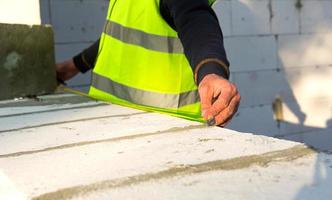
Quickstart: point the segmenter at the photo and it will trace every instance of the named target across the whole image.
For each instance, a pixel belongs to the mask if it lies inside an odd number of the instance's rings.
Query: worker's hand
[[[210,74],[205,76],[199,85],[199,88],[198,88],[201,101],[202,116],[212,124],[208,125],[218,125],[223,127],[226,126],[237,111],[241,98],[236,86],[227,80],[215,74]]]
[[[61,63],[57,63],[56,66],[56,73],[57,79],[62,81],[66,81],[70,79],[76,75],[79,71],[75,65],[72,59],[65,61]]]

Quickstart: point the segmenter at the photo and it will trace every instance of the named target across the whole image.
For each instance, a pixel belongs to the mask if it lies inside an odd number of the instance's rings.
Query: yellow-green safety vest
[[[175,116],[197,121],[203,121],[201,114],[199,97],[192,70],[183,52],[183,47],[177,35],[177,32],[168,25],[161,15],[159,9],[159,0],[110,0],[110,4],[106,22],[100,41],[98,56],[92,75],[92,83],[89,92],[89,96],[96,99],[134,108],[165,113]],[[210,5],[215,1],[209,0]]]

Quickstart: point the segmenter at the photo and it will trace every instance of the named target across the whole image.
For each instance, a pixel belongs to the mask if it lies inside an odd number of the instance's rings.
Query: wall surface
[[[55,40],[56,60],[59,62],[66,60],[77,54],[94,43],[99,37],[102,31],[103,25],[105,20],[109,2],[109,0],[40,0],[41,16],[42,23],[47,24],[53,24],[55,35]],[[87,91],[90,81],[91,72],[89,73],[79,75],[67,83],[72,87],[86,91]]]
[[[251,132],[306,142],[311,145],[325,149],[332,149],[332,131],[332,13],[332,0],[220,0],[214,6],[220,22],[225,38],[226,49],[231,63],[232,81],[237,84],[243,97],[241,107],[229,127],[239,131]],[[42,23],[50,23],[55,27],[56,57],[58,62],[69,58],[90,45],[99,37],[107,10],[109,0],[40,0],[41,19]],[[272,104],[277,97],[281,97],[283,104],[283,122],[278,122],[274,119]],[[73,87],[87,90],[90,80],[90,73],[76,78],[68,83]],[[0,0],[1,8],[4,0]]]
[[[240,200],[330,200],[332,195],[332,154],[318,153],[300,143],[209,126],[203,124],[161,114],[142,111],[116,105],[109,105],[79,96],[64,94],[62,95],[39,96],[40,101],[22,100],[0,102],[0,200],[144,200],[148,199],[169,200],[206,200],[233,199]]]
[[[225,36],[225,44],[231,64],[232,79],[238,86],[243,97],[241,107],[230,128],[242,131],[247,131],[300,141],[325,149],[332,149],[332,122],[332,38],[332,1],[327,0],[221,0],[214,6],[219,17],[220,23]],[[283,121],[279,123],[274,119],[272,105],[277,96],[283,100]]]
[[[39,4],[39,0],[23,0],[25,1],[19,0],[0,0],[0,23],[8,23],[29,24],[39,24],[41,23],[40,14]]]

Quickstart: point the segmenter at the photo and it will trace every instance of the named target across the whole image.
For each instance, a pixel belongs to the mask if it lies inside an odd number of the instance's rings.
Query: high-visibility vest
[[[139,109],[164,113],[196,121],[202,121],[198,91],[194,79],[193,73],[188,61],[183,52],[183,47],[179,39],[175,30],[171,28],[161,15],[159,9],[159,0],[110,0],[110,5],[104,30],[101,37],[98,55],[95,67],[92,76],[92,83],[88,94],[93,98]],[[210,4],[215,1],[208,0]]]

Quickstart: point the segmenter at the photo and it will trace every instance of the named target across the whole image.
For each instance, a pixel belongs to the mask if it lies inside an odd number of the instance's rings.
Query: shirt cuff
[[[91,67],[85,60],[84,55],[85,54],[81,53],[79,54],[74,57],[73,56],[73,61],[76,67],[81,73],[85,73],[91,69]]]
[[[197,66],[195,77],[197,85],[201,84],[200,83],[206,75],[211,74],[215,74],[220,76],[226,79],[229,79],[229,73],[228,66],[223,63],[222,61],[215,59],[208,59],[204,61],[201,63],[202,64]]]

